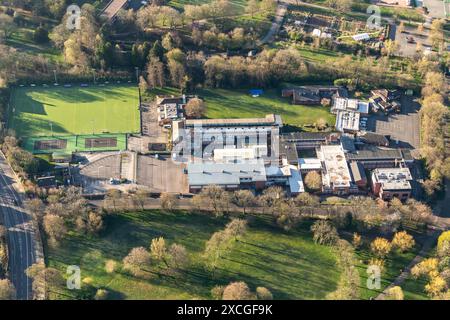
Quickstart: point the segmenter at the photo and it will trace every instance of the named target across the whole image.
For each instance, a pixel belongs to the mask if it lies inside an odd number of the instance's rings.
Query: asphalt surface
[[[32,288],[32,280],[26,276],[25,271],[27,268],[36,262],[35,243],[35,236],[30,216],[20,207],[21,200],[19,195],[13,186],[15,182],[12,170],[7,164],[0,154],[0,213],[5,226],[7,229],[7,235],[9,255],[9,266],[10,278],[16,289],[18,300],[29,300],[33,299]]]
[[[395,113],[388,116],[381,114],[371,115],[368,120],[367,125],[368,130],[383,135],[388,135],[391,137],[392,147],[399,147],[411,149],[416,149],[420,147],[420,124],[419,113],[420,105],[415,101],[413,97],[402,96],[401,100],[402,108],[401,113],[397,114]]]

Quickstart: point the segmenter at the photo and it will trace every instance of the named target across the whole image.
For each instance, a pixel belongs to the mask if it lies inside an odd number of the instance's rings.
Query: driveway
[[[406,96],[402,96],[401,100],[402,106],[402,110],[400,114],[396,114],[394,113],[387,116],[383,114],[377,114],[369,117],[367,126],[368,130],[379,134],[391,136],[391,143],[393,147],[399,147],[403,148],[416,149],[420,147],[420,124],[418,112],[420,108],[420,104],[415,101],[413,97]]]

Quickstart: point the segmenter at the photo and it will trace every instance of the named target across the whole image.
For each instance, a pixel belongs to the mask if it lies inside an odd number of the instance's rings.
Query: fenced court
[[[74,152],[93,152],[118,151],[127,149],[127,134],[102,134],[98,135],[80,135],[64,136],[42,137],[37,137],[25,138],[23,145],[24,149],[35,154],[50,154],[54,152],[65,152],[69,153]]]
[[[137,87],[130,85],[81,85],[50,87],[38,87],[18,88],[13,91],[8,119],[8,128],[13,129],[18,137],[24,141],[24,149],[34,153],[49,153],[57,151],[110,151],[126,149],[126,134],[133,134],[140,133],[139,91]]]

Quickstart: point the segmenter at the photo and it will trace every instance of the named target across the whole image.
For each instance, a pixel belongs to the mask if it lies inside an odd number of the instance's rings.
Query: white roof
[[[219,162],[224,161],[241,160],[250,159],[254,159],[255,157],[255,150],[252,148],[242,148],[238,149],[234,148],[226,148],[224,149],[215,149],[214,152],[214,161]]]
[[[322,168],[322,164],[319,158],[302,158],[300,159],[299,160],[299,164],[300,170],[321,170]]]
[[[345,111],[351,111],[366,114],[370,113],[369,112],[369,103],[367,102],[361,101],[357,99],[351,99],[339,97],[335,97],[333,101],[332,111],[336,111],[335,112],[340,110]]]
[[[355,131],[359,131],[360,127],[360,113],[348,111],[338,111],[336,121],[336,130],[343,132],[346,130]]]
[[[325,170],[322,176],[323,184],[327,187],[350,187],[351,181],[351,177],[349,169],[347,163],[342,145],[322,145],[318,152],[318,156],[321,161],[325,163]]]
[[[216,163],[188,163],[188,178],[190,186],[222,185],[239,185],[243,181],[249,182],[266,181],[266,172],[263,160],[251,162],[247,161],[243,163],[230,164]]]
[[[288,166],[279,167],[281,166],[271,165],[273,166],[266,167],[266,175],[269,176],[290,176],[290,174],[291,174]]]
[[[312,36],[315,36],[320,37],[322,32],[321,31],[320,29],[314,29],[312,33]]]
[[[369,34],[367,33],[360,33],[362,34],[358,34],[351,37],[356,41],[360,41],[369,40],[370,38]]]
[[[409,168],[388,168],[386,169],[380,168],[374,170],[372,175],[374,182],[382,184],[383,189],[388,190],[408,190],[412,188],[409,181],[413,180]]]
[[[288,180],[291,193],[301,193],[305,192],[304,184],[302,178],[302,177],[299,171],[296,167],[291,165],[289,168],[290,172],[290,176]]]

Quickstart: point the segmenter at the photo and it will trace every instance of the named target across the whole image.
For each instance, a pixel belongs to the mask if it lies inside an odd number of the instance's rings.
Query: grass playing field
[[[69,88],[64,87],[52,88],[18,88],[13,92],[9,118],[9,128],[13,129],[18,137],[62,136],[69,135],[114,133],[136,133],[140,131],[140,118],[138,89],[133,86],[96,86],[86,87],[74,86]]]
[[[74,232],[56,248],[47,248],[47,262],[49,266],[57,268],[64,273],[68,265],[77,265],[81,267],[83,279],[89,278],[93,286],[104,288],[110,292],[109,299],[211,299],[211,288],[217,285],[225,285],[232,281],[245,281],[253,291],[257,286],[264,286],[270,289],[276,299],[323,299],[327,293],[335,290],[340,273],[332,248],[315,244],[309,231],[310,223],[306,222],[288,233],[273,225],[271,217],[252,217],[247,234],[234,245],[233,249],[222,257],[214,275],[205,269],[202,255],[206,242],[214,232],[223,229],[228,220],[224,218],[215,218],[205,215],[180,212],[169,213],[157,211],[147,211],[112,215],[107,217],[105,231],[98,237],[92,237]],[[184,271],[180,279],[167,276],[144,278],[132,276],[121,269],[123,259],[132,248],[139,246],[149,248],[152,238],[164,236],[168,244],[177,243],[184,245],[189,253],[193,265]],[[119,264],[116,272],[110,273],[105,272],[105,262],[111,258]],[[74,292],[67,291],[62,294],[52,295],[53,299],[73,299]]]

